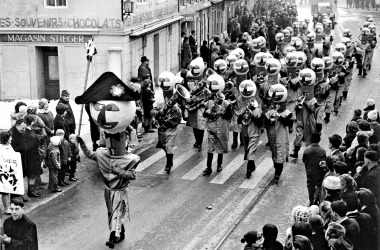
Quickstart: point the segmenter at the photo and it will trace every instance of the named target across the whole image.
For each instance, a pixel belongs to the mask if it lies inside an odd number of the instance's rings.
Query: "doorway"
[[[58,48],[56,47],[45,47],[43,50],[43,60],[44,80],[45,94],[45,98],[49,100],[55,99],[59,99],[60,97],[59,78],[59,69],[58,52]]]
[[[158,33],[154,35],[153,40],[153,46],[154,50],[153,59],[154,76],[153,81],[154,82],[156,87],[158,86],[158,82],[156,82],[156,78],[157,80],[160,73],[159,70],[160,67],[159,66],[160,59],[159,61],[160,54],[159,51],[159,33]]]

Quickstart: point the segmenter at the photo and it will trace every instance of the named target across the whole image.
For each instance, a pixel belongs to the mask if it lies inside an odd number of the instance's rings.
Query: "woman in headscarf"
[[[11,118],[11,126],[14,126],[16,121],[19,119],[24,118],[27,114],[27,104],[21,101],[19,102],[17,102],[15,106],[15,111],[14,111],[10,114]]]

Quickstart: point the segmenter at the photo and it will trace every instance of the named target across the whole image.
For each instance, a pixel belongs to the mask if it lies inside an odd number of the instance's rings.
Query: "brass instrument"
[[[193,111],[201,107],[202,103],[207,102],[211,95],[211,93],[208,89],[204,88],[201,88],[192,95],[191,94],[190,100],[185,106],[189,111]]]
[[[217,120],[220,115],[222,115],[222,107],[215,102],[214,103],[212,107],[211,106],[209,117],[208,119],[213,122]]]
[[[254,103],[258,104],[257,103],[256,101],[254,102],[252,102],[252,98],[248,103],[248,104],[244,109],[241,114],[243,114],[242,124],[245,125],[249,125],[250,121],[251,123],[252,114],[252,110],[254,110],[256,108]]]
[[[178,118],[178,115],[182,115],[180,114],[179,114],[174,106],[170,107],[172,108],[167,109],[167,107],[164,108],[164,110],[166,109],[165,115],[164,116],[159,118],[158,121],[160,126],[159,129],[161,131],[166,131],[168,129],[165,125],[165,123],[172,121],[174,119]]]
[[[306,95],[303,95],[299,96],[296,100],[297,107],[300,109],[302,109],[304,101],[305,101],[306,97]]]

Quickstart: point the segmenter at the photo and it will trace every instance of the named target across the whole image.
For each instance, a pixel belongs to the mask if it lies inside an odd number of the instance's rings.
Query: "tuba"
[[[304,101],[305,101],[306,97],[306,95],[303,95],[299,96],[296,100],[297,107],[300,109],[302,109]]]
[[[190,98],[190,101],[184,107],[190,111],[193,111],[199,108],[205,102],[210,98],[211,94],[211,93],[207,88],[203,87],[200,87],[194,91]]]

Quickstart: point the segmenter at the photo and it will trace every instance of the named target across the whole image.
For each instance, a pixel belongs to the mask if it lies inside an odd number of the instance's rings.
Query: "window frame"
[[[136,0],[136,5],[143,5],[148,4],[148,0],[140,0],[144,2],[139,2],[139,0]],[[166,0],[161,0],[163,1],[159,1],[157,2],[162,2]]]
[[[70,0],[66,0],[66,5],[64,6],[51,6],[47,4],[47,1],[49,0],[44,0],[44,8],[49,9],[67,9],[68,7],[68,1]],[[57,0],[53,0],[55,1],[56,4],[57,2]]]

